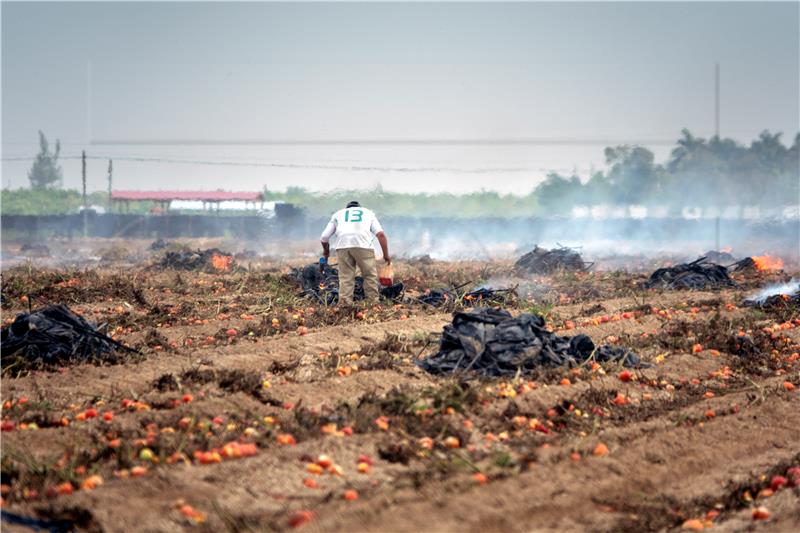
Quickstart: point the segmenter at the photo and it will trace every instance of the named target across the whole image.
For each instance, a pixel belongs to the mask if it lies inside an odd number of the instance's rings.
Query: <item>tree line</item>
[[[732,139],[713,137],[707,140],[693,135],[685,128],[665,164],[655,164],[653,152],[641,146],[627,146],[607,147],[604,152],[608,170],[596,172],[584,183],[576,176],[563,176],[557,173],[550,173],[544,182],[537,186],[535,193],[540,205],[562,210],[578,205],[641,205],[713,207],[752,205],[769,206],[800,205],[800,132],[796,136],[790,148],[783,144],[780,133],[763,132],[746,147]]]
[[[642,146],[626,145],[605,148],[606,171],[594,171],[588,179],[552,172],[528,194],[518,195],[485,191],[463,194],[439,193],[435,194],[386,192],[379,187],[369,190],[340,190],[317,192],[293,186],[284,191],[264,191],[266,200],[288,202],[317,213],[326,213],[336,210],[354,197],[384,215],[447,216],[468,217],[491,216],[507,217],[569,214],[574,206],[629,205],[687,207],[766,206],[777,207],[800,204],[800,132],[789,147],[784,144],[779,133],[763,132],[747,146],[732,139],[715,137],[708,139],[696,137],[685,128],[665,163],[656,163],[653,152]],[[55,214],[71,212],[80,205],[78,192],[61,190],[63,178],[58,162],[60,143],[52,151],[44,134],[40,132],[40,149],[28,174],[31,189],[2,190],[2,212],[9,214]],[[101,204],[101,192],[92,200]],[[143,213],[148,206],[138,206]]]

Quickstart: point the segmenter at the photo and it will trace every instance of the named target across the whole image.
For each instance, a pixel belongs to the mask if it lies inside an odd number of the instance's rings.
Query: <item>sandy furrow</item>
[[[34,399],[41,395],[46,398],[58,397],[67,402],[80,402],[96,396],[107,397],[115,395],[134,396],[149,389],[150,383],[164,373],[179,373],[209,360],[216,369],[222,368],[265,371],[273,361],[287,361],[297,357],[316,355],[320,352],[335,349],[342,351],[355,351],[364,343],[381,341],[386,333],[411,335],[416,332],[440,331],[442,326],[449,321],[451,315],[443,313],[438,315],[421,316],[372,324],[353,323],[311,331],[305,336],[290,336],[286,338],[270,338],[253,343],[241,341],[234,345],[194,351],[181,350],[178,354],[165,353],[149,355],[146,361],[133,365],[98,366],[84,365],[69,368],[65,373],[51,372],[39,372],[32,376],[3,380],[3,398],[24,395]]]
[[[800,414],[791,400],[758,405],[735,416],[729,416],[701,427],[663,429],[619,448],[612,447],[608,456],[601,458],[590,457],[577,463],[567,461],[536,467],[521,475],[467,490],[453,490],[445,484],[432,484],[419,491],[404,505],[387,507],[390,496],[348,505],[336,503],[320,514],[320,520],[313,525],[313,530],[406,531],[479,531],[491,524],[491,530],[531,531],[613,530],[630,521],[635,530],[636,523],[623,508],[652,506],[662,513],[669,509],[664,504],[665,495],[685,502],[698,498],[721,497],[724,484],[731,479],[768,469],[772,465],[788,459],[798,452],[796,428],[800,425]],[[658,453],[659,460],[653,461],[653,453]]]

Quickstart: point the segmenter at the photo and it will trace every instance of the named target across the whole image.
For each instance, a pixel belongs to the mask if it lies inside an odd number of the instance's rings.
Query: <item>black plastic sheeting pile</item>
[[[311,264],[301,268],[293,269],[288,276],[303,288],[303,295],[315,298],[320,302],[329,305],[333,305],[338,301],[339,289],[338,269],[326,264],[323,271],[318,264]],[[396,300],[402,297],[404,290],[404,285],[399,282],[387,287],[381,286],[379,290],[381,297],[391,300]],[[355,279],[354,301],[361,301],[365,299],[365,294],[363,286],[363,279],[360,275]]]
[[[505,304],[508,298],[516,297],[516,292],[513,288],[495,289],[481,288],[467,292],[460,296],[455,289],[439,288],[434,288],[427,291],[421,295],[415,298],[418,302],[436,307],[441,307],[460,300],[463,305],[470,306],[491,304],[489,305]]]
[[[564,247],[549,250],[535,246],[533,250],[520,257],[515,264],[516,269],[530,273],[537,274],[550,274],[559,270],[574,271],[584,271],[592,265],[583,260],[580,254],[573,249]]]
[[[726,267],[713,263],[707,262],[705,256],[690,263],[681,264],[670,267],[657,269],[643,285],[647,288],[680,289],[702,290],[707,289],[716,289],[724,287],[735,287],[736,283],[730,278]]]
[[[621,347],[604,346],[596,347],[589,336],[561,337],[545,329],[545,321],[540,315],[522,314],[515,318],[506,310],[491,308],[479,308],[468,312],[455,312],[452,324],[445,325],[438,353],[417,361],[417,365],[433,374],[448,374],[472,371],[484,377],[506,377],[528,373],[540,367],[572,366],[587,361],[591,356],[596,362],[618,361],[629,367],[650,366],[641,362],[637,355]]]
[[[752,257],[747,257],[730,266],[734,272],[753,272],[758,270],[755,262]]]
[[[53,533],[67,533],[76,529],[76,523],[71,520],[49,519],[40,519],[6,511],[0,509],[0,520],[11,525],[18,525],[36,532],[41,531],[47,531]]]
[[[3,329],[0,346],[3,367],[22,358],[29,364],[43,363],[49,365],[92,360],[101,360],[116,351],[138,353],[137,351],[124,345],[102,333],[92,324],[63,305],[52,305],[30,313],[19,314],[11,325]]]
[[[216,271],[212,263],[212,258],[215,254],[224,257],[230,257],[232,262],[232,255],[215,248],[203,250],[198,250],[194,251],[190,250],[167,251],[162,259],[158,262],[157,266],[161,268],[169,268],[182,270],[203,271],[201,270]]]

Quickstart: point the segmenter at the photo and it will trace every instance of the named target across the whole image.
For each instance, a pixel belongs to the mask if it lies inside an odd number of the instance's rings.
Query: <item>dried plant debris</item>
[[[161,260],[157,263],[157,267],[184,270],[223,272],[231,271],[234,266],[233,259],[233,255],[222,251],[216,248],[211,248],[204,250],[198,250],[194,251],[186,249],[175,251],[167,251]]]

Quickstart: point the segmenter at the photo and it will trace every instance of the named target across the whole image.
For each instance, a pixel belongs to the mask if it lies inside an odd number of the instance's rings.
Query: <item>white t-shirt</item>
[[[383,230],[376,216],[371,210],[361,207],[352,207],[336,211],[322,233],[321,242],[328,242],[335,233],[336,239],[335,249],[348,248],[359,248],[372,249],[374,236]]]

